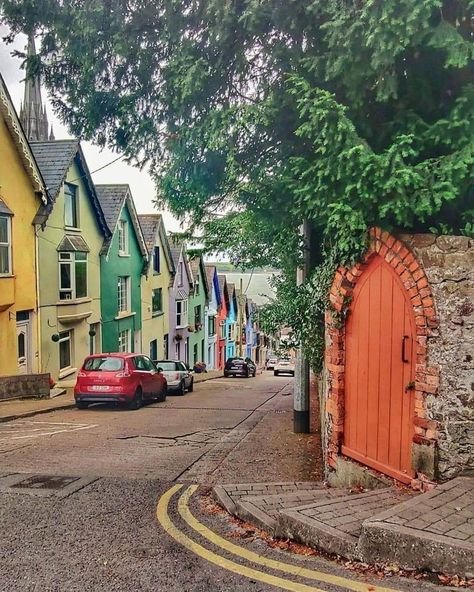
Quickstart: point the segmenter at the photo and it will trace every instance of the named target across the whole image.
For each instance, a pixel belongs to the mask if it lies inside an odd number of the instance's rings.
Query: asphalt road
[[[291,380],[261,374],[255,379],[219,379],[197,385],[193,393],[134,411],[98,407],[83,411],[74,410],[58,411],[0,425],[0,590],[7,592],[97,591],[114,592],[155,591],[184,592],[225,592],[290,590],[305,592],[353,590],[360,592],[388,592],[392,590],[428,590],[436,588],[430,584],[397,578],[380,581],[352,573],[341,565],[319,557],[304,558],[271,548],[262,540],[251,537],[224,514],[214,510],[205,494],[215,475],[222,477],[222,466],[232,472],[232,463],[224,464],[231,455],[238,459],[239,449],[250,455],[247,444],[274,412],[290,409]],[[201,484],[200,489],[188,489],[191,483]],[[240,474],[237,470],[232,476],[238,482]],[[263,446],[254,454],[262,454]],[[310,571],[299,572],[301,566]]]

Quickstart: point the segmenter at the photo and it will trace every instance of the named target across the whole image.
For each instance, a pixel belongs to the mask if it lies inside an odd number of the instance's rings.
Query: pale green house
[[[42,355],[42,372],[49,372],[56,382],[69,384],[75,380],[78,370],[87,354],[101,352],[101,308],[100,253],[104,242],[111,234],[102,211],[90,173],[78,140],[60,140],[56,141],[31,142],[31,147],[47,187],[52,204],[40,213],[43,221],[42,230],[38,233],[40,336]]]

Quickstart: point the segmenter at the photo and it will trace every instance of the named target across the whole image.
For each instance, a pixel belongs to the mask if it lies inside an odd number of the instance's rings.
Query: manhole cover
[[[18,489],[22,489],[26,488],[39,490],[40,489],[56,490],[63,489],[68,485],[79,479],[79,477],[58,476],[40,475],[42,476],[33,475],[11,486],[11,488]]]
[[[0,490],[6,493],[25,494],[35,496],[64,498],[84,488],[97,480],[97,477],[64,476],[62,475],[35,475],[13,474],[0,479]]]

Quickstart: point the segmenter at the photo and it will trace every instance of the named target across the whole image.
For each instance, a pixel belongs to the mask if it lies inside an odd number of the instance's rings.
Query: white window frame
[[[0,271],[0,276],[8,276],[13,274],[12,266],[13,268],[12,261],[12,223],[10,215],[0,215],[0,219],[5,219],[7,224],[7,242],[0,242],[0,247],[5,248],[6,246],[7,251],[7,255],[8,267],[7,271]]]
[[[227,336],[226,331],[226,323],[223,319],[221,322],[220,320],[220,339],[226,339]]]
[[[86,281],[86,290],[85,294],[78,297],[82,298],[88,297],[88,262],[87,253],[85,253],[85,260],[76,261],[76,254],[80,252],[64,251],[60,251],[58,255],[59,291],[59,299],[62,301],[71,300],[75,300],[78,298],[77,294],[76,277],[76,263],[84,263],[86,269],[85,273]],[[71,284],[70,288],[63,288],[61,281],[61,267],[66,265],[70,266],[70,272]],[[70,294],[70,298],[61,296],[64,295]]]
[[[120,219],[118,223],[118,244],[119,256],[129,256],[129,240],[128,221]]]
[[[178,265],[178,286],[181,287],[183,286],[184,278],[184,265],[182,261],[180,261]]]
[[[155,288],[153,289],[152,290],[152,316],[157,316],[163,314],[163,289],[161,288]],[[154,309],[153,311],[153,304],[154,296],[155,292],[160,292],[160,303],[161,305],[159,309],[155,311]]]
[[[126,329],[118,332],[118,352],[123,353],[131,353],[131,329]]]
[[[188,326],[188,300],[187,299],[183,300],[176,300],[176,328],[182,328]],[[179,307],[179,312],[178,310]]]
[[[131,308],[131,295],[130,280],[130,276],[119,276],[117,282],[117,297],[118,313],[125,313],[130,312]],[[125,290],[121,289],[122,281],[124,279],[125,286]],[[120,295],[125,294],[125,299]]]
[[[65,182],[64,185],[64,223],[66,228],[80,228],[79,215],[78,192],[78,186],[71,183]],[[72,201],[73,207],[73,216],[75,219],[75,224],[68,224],[66,220],[66,192],[68,187],[72,188],[71,195],[73,197]]]
[[[59,371],[62,372],[72,367],[73,353],[73,330],[69,330],[60,333],[58,343],[59,351],[58,349],[59,361]],[[61,356],[60,351],[61,347],[61,343],[66,343],[64,342],[69,342],[69,364],[65,366],[61,366]],[[63,335],[63,337],[60,336]]]
[[[161,272],[161,250],[159,246],[155,245],[153,248],[153,254],[152,258],[153,272],[154,275],[159,275]]]

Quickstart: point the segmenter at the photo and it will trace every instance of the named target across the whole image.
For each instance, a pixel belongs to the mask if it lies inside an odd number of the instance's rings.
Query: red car
[[[123,353],[105,353],[88,356],[79,372],[74,390],[74,395],[77,408],[84,409],[93,403],[127,403],[130,409],[139,409],[145,400],[155,399],[162,402],[166,399],[167,387],[167,382],[164,376],[147,356],[139,354]]]

